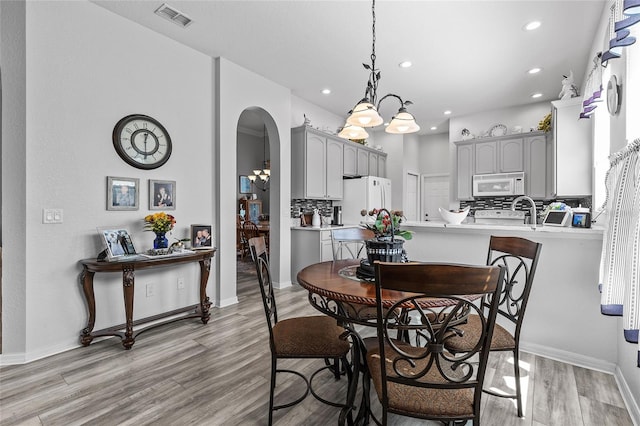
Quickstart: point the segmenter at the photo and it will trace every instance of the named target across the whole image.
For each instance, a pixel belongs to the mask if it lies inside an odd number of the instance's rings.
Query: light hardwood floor
[[[161,327],[140,335],[131,351],[124,351],[118,339],[109,339],[24,365],[0,368],[0,425],[267,425],[270,360],[265,320],[256,279],[250,264],[244,263],[239,266],[239,304],[221,309],[213,308],[211,321],[205,326],[197,320],[188,320]],[[525,419],[518,418],[512,401],[485,395],[483,399],[482,425],[569,426],[573,425],[610,426],[632,424],[612,375],[573,366],[523,352],[522,357],[526,394]],[[337,424],[338,409],[324,405],[310,396],[298,406],[274,412],[274,424],[280,426],[321,425]],[[297,315],[318,314],[309,304],[304,289],[294,286],[276,293],[280,318]],[[492,387],[503,387],[513,383],[512,367],[507,356],[492,355],[486,381]],[[345,380],[334,381],[330,376],[318,376],[313,385],[328,398],[344,395]],[[298,382],[279,376],[277,401],[286,400],[302,389]],[[286,366],[309,373],[317,369],[317,361],[290,361]],[[390,425],[440,425],[437,423],[391,416]],[[374,395],[373,404],[380,412]]]

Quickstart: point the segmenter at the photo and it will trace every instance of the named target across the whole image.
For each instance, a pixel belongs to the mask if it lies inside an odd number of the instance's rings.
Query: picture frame
[[[193,224],[190,226],[191,246],[191,250],[204,249],[209,249],[213,247],[213,237],[211,232],[212,226],[204,224]]]
[[[175,210],[176,206],[176,181],[160,180],[149,180],[149,210]]]
[[[244,175],[240,175],[239,178],[239,193],[244,194],[248,194],[252,193],[251,186],[251,182],[248,177],[248,176]]]
[[[129,233],[127,229],[123,227],[102,227],[97,229],[104,244],[108,260],[116,260],[128,256],[137,255],[136,251]]]
[[[119,210],[124,211],[139,210],[139,178],[117,177],[107,176],[107,210],[111,210],[115,211]]]

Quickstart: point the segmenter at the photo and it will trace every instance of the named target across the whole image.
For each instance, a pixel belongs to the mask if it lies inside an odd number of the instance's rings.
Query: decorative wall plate
[[[495,125],[489,129],[489,135],[492,137],[501,136],[506,135],[507,131],[507,127],[503,124],[497,124]]]
[[[619,111],[620,107],[620,87],[617,83],[617,79],[615,75],[611,75],[610,79],[607,85],[607,107],[609,112],[612,116],[616,115]]]

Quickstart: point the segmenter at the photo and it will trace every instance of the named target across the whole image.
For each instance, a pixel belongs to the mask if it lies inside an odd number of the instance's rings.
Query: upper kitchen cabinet
[[[387,154],[350,141],[343,141],[344,161],[344,176],[352,177],[355,176],[371,176],[386,177],[386,166]]]
[[[473,142],[463,142],[461,143],[456,143],[457,175],[457,198],[460,200],[468,200],[473,199],[472,192],[472,177],[474,173],[474,155],[475,151]]]
[[[302,125],[302,127],[292,129],[291,139],[292,175],[292,197],[300,199],[325,199],[338,200],[343,198],[343,182],[342,184],[344,153],[342,140]]]
[[[579,115],[581,110],[582,98],[577,97],[572,99],[552,101],[552,125],[553,131],[550,146],[549,197],[566,196],[586,196],[592,194],[592,136],[590,120],[580,120]]]
[[[537,199],[543,199],[548,197],[547,186],[548,167],[547,160],[548,151],[547,144],[547,139],[546,135],[540,132],[530,135],[524,139],[524,161],[525,183],[525,193],[532,198]]]
[[[483,141],[477,141],[475,144],[475,174],[483,174],[502,173],[519,172],[523,171],[523,141],[522,137],[511,137],[507,139]]]

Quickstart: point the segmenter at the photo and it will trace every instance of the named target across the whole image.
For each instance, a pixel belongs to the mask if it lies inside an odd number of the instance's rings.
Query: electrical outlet
[[[184,289],[184,279],[183,277],[179,277],[177,281],[177,286],[178,290],[180,290]]]
[[[155,286],[153,283],[149,283],[147,284],[146,285],[146,297],[151,297],[155,295]]]

